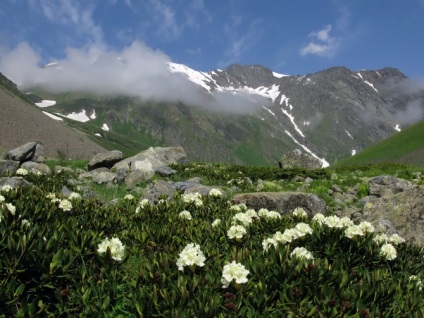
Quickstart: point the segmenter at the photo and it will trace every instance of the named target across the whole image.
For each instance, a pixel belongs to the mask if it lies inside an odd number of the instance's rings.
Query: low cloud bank
[[[202,107],[215,111],[223,111],[235,113],[249,113],[257,110],[268,101],[262,97],[248,94],[225,92],[217,92],[212,96],[191,82],[182,74],[171,73],[168,68],[169,57],[162,52],[153,50],[140,42],[136,42],[120,51],[106,51],[94,46],[88,46],[82,49],[68,48],[64,59],[55,61],[57,64],[46,67],[42,66],[40,56],[27,43],[22,43],[12,50],[3,53],[0,57],[0,71],[17,84],[23,90],[38,86],[52,92],[66,92],[71,91],[92,92],[102,95],[124,95],[138,97],[144,100],[152,100],[168,102],[174,102],[178,101],[189,105]]]

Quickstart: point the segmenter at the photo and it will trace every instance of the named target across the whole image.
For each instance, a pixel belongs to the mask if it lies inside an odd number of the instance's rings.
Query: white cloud
[[[67,49],[65,58],[56,61],[60,67],[52,67],[44,68],[40,65],[41,57],[28,44],[22,43],[12,50],[0,57],[0,69],[3,74],[19,85],[20,89],[28,89],[35,86],[39,86],[49,91],[56,92],[67,92],[71,91],[92,92],[101,95],[123,95],[137,97],[143,100],[150,100],[174,102],[182,102],[189,105],[204,107],[211,110],[241,113],[255,111],[266,101],[253,96],[239,94],[235,95],[230,92],[217,93],[212,96],[208,93],[189,81],[184,75],[171,73],[168,68],[169,57],[162,52],[153,50],[140,42],[135,42],[119,51],[107,50],[92,44],[81,49],[71,48]]]
[[[336,38],[331,36],[330,34],[332,30],[332,25],[325,25],[321,30],[312,32],[307,36],[313,39],[310,42],[300,49],[300,55],[303,56],[309,55],[309,54],[321,56],[333,56],[338,47],[338,42]]]

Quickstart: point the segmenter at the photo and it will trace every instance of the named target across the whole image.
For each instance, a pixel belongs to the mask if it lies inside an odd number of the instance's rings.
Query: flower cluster
[[[81,195],[80,194],[76,192],[72,192],[69,196],[69,198],[68,196],[69,200],[77,200],[81,199]]]
[[[183,271],[185,265],[186,266],[191,266],[196,265],[202,267],[205,265],[204,262],[206,258],[200,248],[199,244],[192,243],[187,245],[179,255],[179,257],[176,263],[177,267],[178,265],[178,270]]]
[[[5,201],[5,200],[4,196],[0,195],[0,203]]]
[[[275,211],[270,211],[267,209],[263,208],[258,211],[258,216],[261,217],[272,219],[279,219],[281,218],[281,214],[279,212]]]
[[[131,201],[135,199],[135,197],[131,194],[127,194],[124,196],[124,200]]]
[[[299,218],[306,218],[307,216],[307,214],[303,208],[300,207],[296,208],[293,212],[293,216]]]
[[[28,175],[28,170],[24,168],[19,168],[16,172],[17,175],[19,175],[23,176]]]
[[[192,216],[190,212],[186,210],[183,210],[183,211],[179,213],[179,216],[181,219],[192,220]]]
[[[221,281],[223,285],[223,288],[227,288],[234,279],[237,284],[247,283],[246,282],[248,281],[247,276],[251,273],[245,267],[245,266],[241,264],[234,261],[230,263],[225,265],[223,268],[222,278]]]
[[[209,196],[214,197],[214,198],[221,197],[223,195],[221,191],[219,189],[213,188],[209,191]]]
[[[395,245],[398,245],[402,243],[406,242],[406,240],[397,234],[394,234],[389,237],[389,236],[384,233],[379,233],[381,234],[377,234],[373,239],[373,241],[377,244],[387,243],[389,242]]]
[[[232,205],[229,209],[232,211],[239,212],[243,212],[247,210],[247,206],[243,203],[239,203],[241,204]]]
[[[72,204],[69,200],[65,199],[61,199],[63,200],[60,200],[59,207],[61,209],[64,211],[71,211],[72,209]]]
[[[237,239],[241,239],[247,232],[246,228],[244,226],[240,225],[232,225],[228,231],[227,232],[227,236],[231,239],[235,238]]]
[[[304,237],[308,234],[312,234],[313,232],[312,228],[307,224],[302,222],[297,224],[294,228],[287,229],[282,233],[278,231],[271,237],[263,240],[262,245],[265,251],[269,249],[272,244],[275,248],[280,244],[284,244],[289,243],[296,239]]]
[[[309,252],[306,248],[302,247],[297,247],[291,252],[290,257],[293,258],[294,258],[306,260],[313,260],[314,258],[311,252]]]
[[[386,258],[386,260],[394,260],[397,256],[397,252],[395,248],[392,244],[388,243],[382,245],[380,251],[380,255]]]
[[[423,284],[421,279],[419,279],[419,277],[415,275],[411,275],[409,278],[410,283],[411,282],[415,282],[415,284],[419,291],[422,291],[423,287]]]
[[[193,203],[198,207],[203,205],[202,197],[200,193],[196,192],[194,193],[186,193],[182,195],[182,198],[183,202],[188,203]]]
[[[12,190],[13,188],[9,185],[4,185],[3,187],[2,185],[1,192],[2,192],[6,193]]]
[[[212,227],[216,227],[220,225],[221,223],[221,219],[217,218],[219,219],[215,219],[212,223]]]
[[[98,250],[96,251],[100,254],[105,254],[108,248],[110,249],[112,259],[116,260],[117,261],[121,261],[124,255],[125,250],[125,246],[122,243],[118,238],[105,238],[98,246]]]
[[[141,209],[148,205],[149,203],[148,199],[142,199],[138,204],[138,205],[135,211],[136,214],[140,213]]]

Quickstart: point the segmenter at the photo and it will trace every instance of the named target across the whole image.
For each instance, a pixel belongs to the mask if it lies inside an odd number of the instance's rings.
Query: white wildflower
[[[387,260],[393,260],[397,257],[397,253],[395,247],[391,244],[387,243],[382,246],[380,250],[380,255],[384,256]]]
[[[81,199],[81,195],[80,194],[76,192],[72,192],[69,196],[69,198],[68,196],[69,200],[76,200]]]
[[[375,232],[375,228],[374,227],[370,222],[366,221],[362,221],[359,225],[361,229],[362,229],[364,233],[373,233]]]
[[[130,201],[134,200],[135,197],[131,194],[127,194],[124,196],[124,200]]]
[[[17,175],[22,175],[20,176],[28,175],[28,170],[24,168],[19,168],[16,172]]]
[[[98,246],[98,250],[97,250],[99,254],[103,254],[106,253],[108,247],[109,248],[111,253],[112,259],[116,260],[117,261],[121,261],[124,255],[125,247],[122,243],[118,238],[111,238],[113,239],[105,238]]]
[[[201,267],[204,266],[205,257],[203,253],[200,248],[199,244],[192,243],[187,245],[179,255],[179,257],[176,263],[177,267],[178,265],[178,270],[183,271],[184,267],[185,266],[189,266],[196,265]]]
[[[26,219],[22,219],[21,223],[21,227],[23,228],[27,228],[30,227],[30,222]]]
[[[312,221],[313,221],[319,224],[324,224],[325,222],[325,216],[323,214],[319,213],[317,213],[317,215],[316,213],[312,219]]]
[[[338,216],[328,216],[327,218],[326,216],[323,223],[329,227],[332,228],[343,228],[344,226],[344,224],[343,224]]]
[[[342,222],[343,227],[347,228],[355,224],[354,223],[349,217],[343,217],[341,218],[340,219],[341,224]]]
[[[0,195],[0,203],[5,201],[5,200],[4,196]]]
[[[258,216],[257,212],[253,209],[247,209],[244,213],[248,216],[252,218],[257,218]]]
[[[419,279],[419,277],[415,275],[411,275],[409,278],[409,281],[412,282],[416,282],[415,284],[419,291],[422,291],[423,287],[423,284],[421,279]]]
[[[183,211],[179,213],[179,217],[182,219],[192,220],[192,216],[190,212],[186,210],[183,210]]]
[[[364,231],[361,227],[360,225],[352,225],[345,229],[345,236],[351,239],[352,239],[356,236],[362,236],[364,235]]]
[[[269,250],[270,246],[274,246],[276,248],[278,245],[278,243],[276,239],[273,238],[275,237],[269,237],[271,238],[267,238],[262,241],[262,245],[264,250],[267,251]]]
[[[183,202],[188,203],[193,203],[197,206],[202,206],[203,204],[202,200],[201,199],[201,194],[197,192],[193,193],[186,193],[182,195],[182,198]]]
[[[293,216],[299,218],[305,218],[307,217],[307,213],[305,211],[302,207],[300,207],[296,208],[293,212]]]
[[[15,215],[16,209],[16,208],[13,204],[9,203],[6,203],[6,207],[9,212],[13,215]]]
[[[375,235],[375,237],[373,239],[374,242],[378,244],[383,243],[385,243],[389,241],[389,237],[384,233],[382,233]]]
[[[221,223],[221,219],[217,218],[219,219],[215,219],[212,223],[212,227],[216,227],[220,225]]]
[[[6,193],[12,190],[13,188],[9,185],[4,185],[1,189],[1,191]]]
[[[390,236],[389,241],[395,245],[396,245],[406,242],[406,240],[397,234],[394,234]]]
[[[302,237],[308,234],[312,234],[313,232],[312,228],[307,224],[302,222],[300,223],[299,223],[295,226],[295,230],[297,234],[298,237]]]
[[[59,208],[62,209],[64,211],[71,211],[72,209],[72,204],[69,200],[65,199],[61,200],[60,199]]]
[[[227,232],[228,237],[231,239],[236,238],[236,239],[240,239],[247,233],[246,228],[240,225],[234,225],[230,227],[230,228]]]
[[[236,223],[237,221],[241,223],[245,226],[246,226],[250,225],[253,221],[252,218],[245,213],[241,212],[238,212],[240,213],[235,214],[232,219],[233,219],[233,223]]]
[[[309,260],[313,260],[314,258],[311,252],[309,252],[306,248],[302,247],[297,247],[291,252],[290,257],[293,258]]]
[[[214,198],[221,197],[223,195],[221,191],[219,189],[213,188],[209,191],[209,196],[214,197]]]
[[[223,285],[223,288],[227,288],[232,281],[234,280],[238,284],[246,283],[248,280],[246,276],[250,274],[249,270],[247,270],[243,264],[237,263],[234,260],[233,262],[225,265],[223,269],[222,277],[221,281]]]
[[[56,197],[55,193],[51,193],[51,192],[47,194],[46,197],[48,199],[55,199]]]

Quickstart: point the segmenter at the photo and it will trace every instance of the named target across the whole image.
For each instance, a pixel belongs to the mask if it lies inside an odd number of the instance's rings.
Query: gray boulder
[[[33,185],[33,184],[27,181],[22,177],[0,177],[0,190],[4,185],[8,185],[14,188],[28,187]]]
[[[108,171],[103,171],[98,173],[93,176],[92,180],[98,184],[106,184],[110,183],[110,184],[114,183],[115,177],[115,173],[112,173]]]
[[[21,162],[29,161],[33,159],[36,151],[37,142],[30,142],[23,145],[8,151],[5,156],[5,159],[8,159]]]
[[[256,193],[243,193],[234,195],[231,201],[234,204],[244,203],[250,208],[257,210],[264,208],[277,211],[283,214],[292,213],[295,208],[302,207],[309,216],[312,216],[318,213],[322,213],[325,214],[326,210],[326,204],[321,198],[314,194],[299,192],[260,192]]]
[[[18,161],[10,160],[0,160],[0,176],[14,175],[17,170],[19,167],[19,163]]]
[[[105,167],[110,169],[115,164],[123,159],[123,155],[121,151],[115,150],[111,151],[97,154],[91,159],[87,165],[87,169],[90,171],[96,169],[96,168]]]
[[[383,175],[379,176],[373,178],[369,180],[368,185],[369,183],[369,194],[374,196],[383,197],[391,197],[395,194],[409,190],[416,186],[407,180],[402,179],[389,175]]]
[[[31,161],[26,161],[28,162],[24,162],[21,166],[21,168],[24,168],[30,172],[35,173],[39,172],[43,174],[51,174],[51,169],[46,165],[42,163],[33,162]]]
[[[369,180],[370,195],[362,210],[362,219],[371,222],[378,230],[392,234],[396,232],[408,241],[424,245],[424,187],[415,185],[405,180],[390,176],[380,176]]]
[[[297,167],[309,169],[318,169],[322,167],[322,162],[318,159],[307,153],[303,152],[299,149],[294,150],[286,153],[282,156],[281,160],[282,168],[293,168]]]
[[[153,176],[156,171],[159,171],[168,175],[171,171],[166,167],[172,164],[188,164],[189,161],[185,152],[182,147],[151,147],[146,150],[142,151],[136,155],[122,160],[114,165],[113,168],[117,170],[124,169],[132,171],[137,170],[141,170]]]
[[[172,198],[176,194],[176,190],[173,186],[173,185],[163,180],[154,180],[156,181],[150,184],[144,189],[142,193],[142,197],[149,200],[149,202],[153,204],[158,202],[160,197],[163,196],[167,196],[165,197]]]

